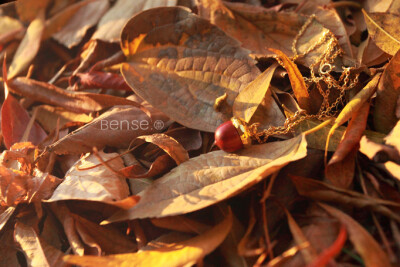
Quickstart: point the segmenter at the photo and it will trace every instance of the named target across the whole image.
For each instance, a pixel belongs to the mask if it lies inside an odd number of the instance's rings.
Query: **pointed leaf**
[[[240,43],[206,20],[201,18],[182,7],[163,7],[145,11],[132,18],[124,27],[121,37],[121,46],[130,63],[123,63],[121,71],[126,81],[138,95],[171,118],[187,127],[204,131],[212,132],[222,123],[232,118],[232,106],[237,94],[258,76],[260,72],[253,61],[248,55],[248,51],[240,47]],[[215,100],[225,94],[227,95],[226,99],[220,106],[219,111],[214,110]],[[270,112],[276,112],[276,116],[280,115],[276,103],[272,104]]]
[[[233,106],[233,114],[235,117],[243,119],[244,121],[248,123],[252,117],[255,112],[257,108],[261,103],[266,94],[271,95],[271,92],[267,89],[269,89],[270,82],[276,69],[278,65],[274,64],[261,74],[245,88],[241,91],[235,99]]]
[[[256,145],[242,151],[238,154],[229,154],[223,151],[211,152],[191,159],[183,163],[156,181],[139,194],[141,199],[137,206],[127,211],[117,213],[106,221],[109,222],[140,218],[173,216],[190,212],[201,209],[233,196],[252,186],[289,163],[307,156],[305,136],[299,136],[292,139],[280,142],[274,142],[261,145]]]

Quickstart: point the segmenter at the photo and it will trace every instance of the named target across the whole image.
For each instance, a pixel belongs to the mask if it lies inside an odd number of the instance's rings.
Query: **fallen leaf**
[[[83,266],[111,266],[120,265],[149,266],[189,266],[193,265],[220,245],[226,237],[230,230],[232,225],[232,213],[230,212],[222,222],[200,235],[188,240],[169,245],[169,246],[157,249],[143,251],[139,253],[127,254],[120,254],[102,257],[84,256],[85,257],[71,256],[64,257],[65,261],[70,264],[77,264]]]
[[[122,49],[130,62],[122,65],[121,71],[126,81],[139,96],[174,120],[190,128],[212,132],[222,123],[232,117],[232,106],[237,94],[258,76],[260,72],[246,50],[242,49],[238,41],[229,36],[206,20],[191,13],[185,8],[179,7],[163,7],[145,11],[132,18],[125,26],[121,35],[121,41]],[[216,99],[226,93],[228,97],[218,113],[213,107]],[[279,110],[276,104],[271,109]],[[136,27],[141,24],[141,28]]]
[[[353,115],[344,135],[336,150],[325,169],[325,173],[327,178],[331,181],[333,185],[343,188],[348,188],[352,183],[354,175],[354,167],[355,169],[354,160],[355,152],[351,153],[353,151],[357,151],[358,149],[359,143],[362,137],[367,124],[367,120],[369,113],[369,109],[370,105],[367,101],[358,111],[356,111]],[[346,161],[346,163],[353,162],[353,164],[347,168],[342,165],[343,161]],[[349,171],[345,172],[344,175],[338,175],[338,169],[344,170],[349,169]],[[350,156],[351,158],[347,157]]]
[[[78,73],[71,77],[69,81],[73,81],[73,85],[69,84],[72,86],[76,86],[78,90],[87,89],[110,89],[127,91],[131,92],[132,89],[128,86],[122,76],[118,74],[103,72],[91,71],[87,73]]]
[[[338,41],[340,46],[348,57],[353,58],[353,53],[351,43],[349,39],[350,34],[346,31],[345,24],[338,13],[338,10],[333,7],[329,5],[329,1],[310,0],[303,3],[296,11],[300,13],[308,16],[315,15],[319,23],[320,23],[334,34]]]
[[[304,259],[305,263],[309,264],[315,260],[317,256],[315,249],[313,247],[307,239],[305,235],[300,227],[294,219],[287,209],[285,209],[285,211],[288,221],[289,228],[294,240],[298,246],[308,244],[304,249],[300,251]]]
[[[85,5],[82,5],[82,2],[80,3],[81,7],[70,17],[69,17],[67,22],[56,32],[52,36],[55,40],[69,48],[77,45],[82,40],[85,35],[87,30],[98,22],[106,11],[108,10],[109,4],[107,0],[88,0],[84,1]]]
[[[128,186],[124,178],[120,177],[103,165],[100,162],[94,155],[88,153],[82,158],[67,172],[63,181],[54,192],[52,196],[48,201],[49,202],[64,200],[81,200],[92,201],[109,202],[121,200],[129,196],[129,191]],[[109,153],[99,152],[98,155],[105,161],[113,159],[106,164],[111,168],[117,171],[124,167],[122,160],[117,153]]]
[[[0,45],[4,45],[16,38],[20,37],[19,36],[25,29],[22,23],[18,20],[8,16],[0,16]]]
[[[308,197],[314,200],[327,202],[338,203],[345,205],[350,205],[362,209],[367,207],[372,210],[394,219],[400,223],[400,216],[396,213],[390,210],[390,207],[395,208],[399,207],[398,203],[368,196],[351,190],[342,189],[316,180],[292,175],[290,177],[295,185],[300,195]]]
[[[189,158],[188,152],[185,149],[178,141],[171,137],[165,134],[159,133],[155,133],[155,134],[144,136],[139,136],[138,139],[144,140],[144,141],[152,143],[156,145],[165,151],[176,163],[178,165],[188,160]]]
[[[9,69],[8,75],[8,79],[12,79],[26,69],[30,64],[36,55],[39,50],[43,32],[45,27],[44,20],[44,10],[40,9],[35,18],[30,24],[23,39],[19,45]]]
[[[350,100],[343,109],[340,113],[335,120],[333,125],[328,134],[326,141],[326,147],[325,152],[329,146],[330,138],[339,126],[346,122],[362,107],[365,102],[369,100],[376,90],[379,80],[380,82],[381,75],[382,74],[378,73],[369,81],[367,85]]]
[[[137,0],[133,3],[129,0],[118,0],[110,10],[103,16],[98,24],[96,32],[93,34],[92,39],[97,39],[107,41],[119,41],[121,31],[123,27],[130,18],[137,13],[152,8],[163,6],[174,6],[177,4],[177,0]]]
[[[55,130],[57,125],[57,120],[60,119],[59,124],[61,127],[69,122],[77,122],[88,123],[92,121],[93,117],[82,113],[78,113],[67,111],[66,109],[59,107],[55,107],[47,105],[41,105],[37,107],[37,114],[36,119],[40,124],[47,132],[51,132]]]
[[[327,211],[331,215],[339,220],[346,227],[350,240],[353,244],[356,250],[360,255],[362,257],[366,267],[384,266],[391,266],[388,257],[375,240],[358,222],[353,219],[348,215],[337,209],[331,206],[325,204],[319,203],[319,205]]]
[[[37,234],[33,228],[22,223],[17,222],[15,226],[15,239],[20,245],[22,249],[25,253],[29,266],[64,266],[66,265],[62,260],[64,253],[49,245],[40,240]]]
[[[384,13],[370,13],[368,14],[363,10],[364,17],[367,24],[369,34],[374,41],[377,46],[385,52],[389,54],[394,56],[400,48],[400,33],[398,32],[396,27],[392,26],[396,24],[396,21],[400,21],[400,18],[398,14]]]
[[[78,154],[91,152],[93,147],[101,149],[107,146],[111,146],[121,148],[127,148],[134,139],[139,136],[163,131],[170,123],[169,118],[159,111],[148,106],[147,107],[152,116],[151,120],[141,109],[135,107],[121,106],[115,106],[114,108],[106,112],[89,123],[78,129],[72,132],[63,138],[48,147],[49,152],[53,151],[57,154]]]
[[[4,143],[7,148],[10,148],[12,145],[21,141],[24,134],[27,130],[27,127],[31,119],[28,113],[20,104],[17,99],[12,96],[8,91],[7,85],[6,87],[5,99],[1,108],[1,131],[3,138]],[[36,145],[37,145],[47,137],[46,132],[35,122],[29,130],[29,133],[27,141],[29,141]]]
[[[397,113],[398,100],[399,96],[400,78],[397,74],[398,74],[400,66],[400,52],[396,53],[390,61],[383,73],[378,85],[377,94],[375,101],[375,106],[373,114],[374,124],[376,130],[384,133],[388,133],[395,125],[400,117],[399,111]]]
[[[235,117],[243,119],[244,121],[248,123],[254,114],[266,95],[267,93],[267,97],[271,97],[271,93],[269,89],[270,82],[276,69],[279,66],[276,63],[271,66],[265,71],[261,74],[245,88],[241,91],[235,99],[233,105],[233,114]]]
[[[176,162],[168,155],[162,155],[158,157],[154,161],[149,168],[145,168],[142,164],[138,163],[134,165],[128,166],[120,170],[123,175],[127,178],[135,178],[134,181],[130,180],[131,188],[136,186],[132,185],[136,183],[137,178],[149,178],[164,174],[176,166]],[[142,181],[138,182],[142,184]],[[135,187],[135,191],[137,190]]]
[[[67,91],[48,83],[34,80],[23,77],[19,77],[15,79],[7,81],[7,85],[11,91],[36,101],[65,108],[67,110],[79,113],[85,113],[97,111],[117,105],[130,105],[142,108],[142,106],[134,102],[124,98],[110,95],[92,93]]]
[[[55,189],[62,180],[48,174],[43,174],[36,176],[32,176],[23,173],[19,171],[8,169],[6,167],[0,166],[0,173],[2,178],[0,181],[0,201],[2,205],[11,206],[15,206],[19,203],[26,202],[39,201],[39,202],[43,199],[49,198]]]
[[[331,125],[328,125],[315,132],[311,133],[306,136],[306,139],[309,147],[321,150],[325,150],[326,143],[327,137],[331,129]],[[339,126],[335,130],[330,138],[329,146],[328,147],[328,151],[332,152],[336,151],[337,147],[341,141],[344,134],[346,130],[346,126]],[[310,120],[305,120],[299,124],[299,125],[296,129],[296,133],[300,134],[311,129],[320,125],[321,123],[320,121]],[[377,143],[383,143],[385,135],[381,133],[369,130],[365,130],[364,133],[367,137]]]
[[[265,8],[241,3],[232,3],[219,1],[205,0],[201,0],[199,8],[199,14],[208,19],[229,34],[241,41],[244,47],[249,49],[260,56],[272,56],[273,54],[268,48],[279,49],[289,57],[294,56],[292,49],[293,41],[302,27],[306,22],[308,17],[294,12],[281,12],[271,11]],[[322,26],[317,20],[313,19],[302,36],[298,39],[297,46],[298,54],[302,54],[306,51],[323,36],[327,34],[329,30]],[[298,61],[309,67],[327,48],[327,43],[325,43]]]
[[[339,254],[343,248],[347,238],[347,233],[346,228],[342,225],[340,229],[340,231],[337,238],[333,244],[328,248],[327,248],[319,255],[317,259],[309,265],[309,267],[313,267],[324,266],[330,262],[332,258]]]
[[[23,0],[16,2],[15,3],[15,8],[17,12],[20,19],[25,22],[30,22],[34,20],[37,16],[37,14],[41,12],[41,10],[45,10],[50,2],[49,0],[40,0],[33,2],[29,0]]]
[[[278,56],[282,62],[284,68],[287,70],[291,85],[294,94],[300,107],[305,110],[309,115],[312,111],[311,101],[306,84],[302,75],[294,62],[287,57],[282,51],[274,49],[268,49],[278,55]]]
[[[231,154],[221,151],[210,152],[191,159],[181,164],[167,174],[155,181],[138,195],[141,199],[138,205],[127,211],[118,212],[103,223],[139,218],[162,217],[183,214],[204,208],[235,195],[260,181],[289,163],[302,158],[306,156],[306,142],[304,136],[299,136],[285,141],[268,143],[251,147],[238,154]]]

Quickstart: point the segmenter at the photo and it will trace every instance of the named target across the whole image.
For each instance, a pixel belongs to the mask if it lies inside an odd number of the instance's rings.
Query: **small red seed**
[[[243,148],[243,144],[238,131],[233,124],[232,121],[227,121],[222,124],[216,129],[215,134],[215,142],[218,147],[222,150],[226,151],[227,152],[233,152]]]

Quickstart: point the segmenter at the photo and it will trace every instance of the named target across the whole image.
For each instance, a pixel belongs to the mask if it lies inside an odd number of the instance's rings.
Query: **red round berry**
[[[231,121],[226,121],[217,128],[215,132],[215,142],[218,147],[222,150],[226,151],[227,152],[233,152],[243,148],[243,144],[238,131]]]

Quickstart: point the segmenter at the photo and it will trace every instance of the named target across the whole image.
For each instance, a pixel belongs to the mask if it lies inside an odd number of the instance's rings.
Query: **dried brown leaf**
[[[250,49],[255,53],[261,56],[273,56],[272,52],[268,50],[269,48],[278,49],[290,57],[294,56],[292,50],[292,45],[293,41],[304,24],[308,17],[294,12],[279,12],[261,7],[257,7],[241,3],[234,3],[210,0],[201,0],[199,7],[199,14],[208,19],[229,34],[242,42],[243,47]],[[304,33],[298,40],[296,48],[300,54],[306,51],[323,36],[329,32],[319,21],[313,20]],[[308,66],[315,62],[318,57],[327,49],[327,42],[304,57],[298,61],[304,63]]]
[[[355,191],[343,189],[312,179],[291,175],[291,178],[296,187],[299,194],[313,199],[318,201],[322,201],[336,203],[353,206],[357,208],[369,208],[377,212],[394,219],[400,222],[400,216],[396,213],[390,210],[391,207],[398,208],[400,204],[392,201],[389,201],[364,195]]]
[[[165,134],[160,133],[156,133],[151,135],[143,136],[138,137],[138,139],[141,139],[147,142],[153,143],[165,151],[176,163],[178,165],[188,160],[189,158],[188,152],[186,150],[178,141],[171,137]]]
[[[327,178],[331,181],[333,185],[343,188],[348,188],[351,184],[353,180],[355,166],[354,161],[355,152],[351,153],[353,151],[357,151],[358,149],[359,143],[366,127],[370,104],[368,102],[363,104],[363,105],[359,110],[354,113],[352,118],[340,143],[339,144],[334,154],[326,167],[325,173]],[[345,170],[345,175],[337,175],[342,172],[337,172],[338,169]],[[344,166],[340,163],[345,163],[344,160],[347,163],[354,163],[349,166],[347,165]]]
[[[169,118],[159,111],[148,106],[148,109],[152,116],[151,120],[141,109],[135,107],[117,106],[98,117],[91,122],[82,127],[77,129],[55,143],[48,147],[48,151],[53,151],[58,154],[78,154],[87,152],[91,152],[93,147],[100,149],[109,146],[120,148],[127,148],[134,139],[139,136],[162,131],[170,124]],[[160,124],[164,127],[157,128]],[[154,126],[157,122],[157,127]]]
[[[400,33],[395,25],[397,25],[397,22],[400,21],[400,17],[398,14],[386,13],[372,13],[368,14],[363,10],[364,17],[367,24],[369,34],[372,38],[378,47],[387,53],[391,55],[395,55],[400,48]]]
[[[101,18],[104,13],[108,10],[109,4],[108,0],[87,0],[79,3],[80,7],[79,9],[75,11],[73,15],[69,17],[67,22],[59,28],[59,30],[51,35],[55,40],[69,48],[70,48],[80,43],[89,28],[95,25]],[[81,4],[86,3],[83,5]]]
[[[269,89],[270,82],[276,69],[279,64],[273,64],[253,81],[241,91],[235,99],[233,106],[233,114],[235,117],[243,119],[247,124],[251,119],[257,108],[261,103],[266,95],[267,93],[267,97],[271,97],[271,93]]]
[[[158,179],[138,195],[141,197],[140,203],[128,211],[118,212],[105,222],[112,222],[130,219],[154,217],[162,217],[182,214],[201,209],[233,196],[250,187],[289,163],[302,158],[306,156],[306,143],[304,135],[286,141],[269,143],[251,147],[237,154],[231,154],[221,151],[210,152],[191,159],[180,165],[162,177]]]
[[[188,127],[205,131],[212,132],[223,122],[232,118],[232,106],[237,94],[258,76],[260,72],[253,61],[248,55],[248,51],[240,47],[239,42],[226,34],[208,21],[190,13],[188,9],[180,7],[163,7],[145,11],[132,18],[124,27],[121,37],[121,46],[130,63],[124,63],[121,70],[124,77],[128,83],[138,95],[163,112],[172,119]],[[218,112],[213,108],[217,98],[227,93],[227,97]],[[270,107],[278,116],[279,109],[275,103]]]
[[[163,6],[174,6],[177,4],[177,0],[136,0],[133,2],[130,0],[118,0],[114,5],[102,18],[98,24],[97,29],[92,38],[93,39],[98,39],[106,41],[119,41],[121,31],[123,27],[130,18],[137,13],[152,8]]]
[[[34,58],[39,50],[43,32],[45,27],[44,16],[44,9],[39,9],[39,12],[37,13],[35,18],[30,24],[23,39],[19,45],[15,55],[14,54],[13,60],[9,68],[8,79],[12,79],[26,69],[27,69],[31,62]]]
[[[129,193],[128,186],[124,178],[120,177],[102,164],[100,162],[93,154],[88,154],[82,158],[66,173],[65,178],[48,201],[50,202],[64,200],[81,200],[107,202],[117,201],[128,197]],[[109,153],[99,152],[98,154],[104,162],[111,159],[113,160],[106,162],[108,166],[117,171],[124,167],[121,157],[114,158],[119,155],[116,153]],[[96,167],[86,170],[79,170],[91,167],[96,165]]]
[[[287,57],[282,51],[275,49],[268,49],[278,55],[283,64],[284,68],[287,70],[291,85],[294,94],[300,107],[305,110],[309,115],[312,111],[312,104],[311,99],[309,95],[308,90],[303,77],[299,70],[294,62]]]
[[[319,205],[327,211],[331,215],[339,220],[346,227],[350,240],[353,244],[356,250],[360,255],[362,257],[366,267],[371,267],[380,266],[384,267],[388,266],[392,266],[389,261],[389,258],[376,241],[360,224],[351,217],[343,212],[331,206],[325,204],[319,203]]]
[[[26,256],[27,260],[29,266],[64,266],[66,265],[62,260],[64,253],[49,245],[44,242],[40,239],[35,231],[31,226],[25,225],[23,223],[17,222],[15,226],[15,239],[20,245]]]
[[[84,256],[85,257],[71,256],[64,257],[65,261],[71,264],[77,264],[83,266],[101,266],[130,265],[147,267],[148,266],[189,266],[193,265],[219,246],[226,237],[230,230],[232,225],[232,213],[230,212],[222,222],[204,233],[191,239],[156,249],[143,251],[139,253],[127,254],[120,254],[102,257]]]
[[[65,108],[67,110],[79,113],[87,113],[100,110],[118,105],[130,105],[141,108],[144,108],[137,103],[124,98],[110,95],[92,93],[76,92],[67,91],[48,83],[34,80],[23,77],[19,77],[15,79],[7,81],[7,85],[11,91],[36,101]]]

